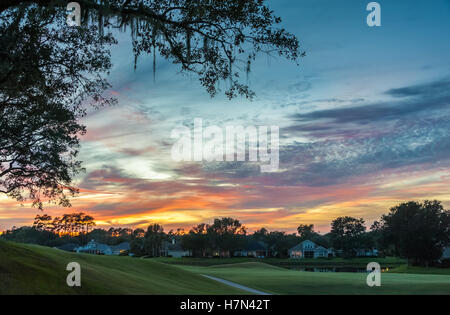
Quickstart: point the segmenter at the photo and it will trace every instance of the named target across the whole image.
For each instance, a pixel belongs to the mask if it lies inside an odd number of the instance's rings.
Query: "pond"
[[[366,273],[367,272],[365,268],[349,267],[308,267],[302,266],[288,265],[282,267],[292,270],[302,271],[313,272],[362,272]]]

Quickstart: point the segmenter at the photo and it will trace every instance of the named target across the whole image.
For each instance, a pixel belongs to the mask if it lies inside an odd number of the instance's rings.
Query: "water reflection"
[[[365,268],[347,267],[314,267],[294,266],[283,266],[286,268],[292,270],[302,271],[313,272],[367,272]]]

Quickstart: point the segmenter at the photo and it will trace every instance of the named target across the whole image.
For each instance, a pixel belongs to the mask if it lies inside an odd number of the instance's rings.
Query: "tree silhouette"
[[[68,196],[76,194],[77,190],[72,184],[73,177],[82,170],[80,162],[76,159],[79,147],[79,135],[85,133],[85,128],[78,121],[89,104],[97,106],[114,103],[114,98],[104,96],[104,92],[109,86],[106,78],[111,65],[109,49],[116,41],[111,34],[113,30],[127,31],[132,39],[135,65],[142,54],[153,54],[154,74],[157,54],[180,66],[181,72],[194,73],[210,95],[214,96],[220,91],[218,85],[221,80],[227,82],[224,92],[229,99],[241,95],[251,99],[254,94],[241,78],[250,72],[252,63],[259,53],[274,54],[295,61],[302,55],[297,38],[277,25],[282,21],[260,0],[79,0],[82,10],[82,24],[79,28],[66,26],[66,1],[36,0],[5,0],[0,3],[0,131],[0,191],[18,200],[31,199],[40,209],[44,199],[58,201],[61,206],[70,206]]]
[[[346,216],[336,218],[332,221],[331,226],[330,237],[333,247],[338,250],[342,250],[344,256],[349,257],[356,256],[357,250],[362,248],[363,242],[363,237],[365,233],[366,228],[364,225],[365,222],[363,218],[355,218]]]
[[[112,103],[112,99],[102,97],[102,91],[108,87],[105,77],[110,66],[108,46],[114,42],[111,36],[99,36],[95,27],[83,29],[71,28],[65,25],[64,12],[36,7],[23,6],[3,12],[0,24],[0,154],[0,191],[20,201],[30,198],[40,209],[44,199],[56,199],[62,207],[70,205],[67,197],[78,192],[71,184],[73,177],[82,170],[80,162],[76,160],[79,144],[79,135],[85,133],[85,127],[79,124],[78,119],[84,112],[82,102],[99,105]]]
[[[162,226],[158,224],[153,224],[149,225],[145,234],[144,246],[145,252],[154,257],[160,256],[160,252],[163,244],[163,242],[166,238],[166,235]]]
[[[207,232],[212,242],[213,248],[218,251],[220,257],[226,256],[228,257],[232,255],[232,251],[240,248],[243,244],[244,239],[243,238],[246,234],[246,228],[239,220],[228,217],[219,219],[215,219],[213,224],[208,226]]]
[[[308,224],[300,224],[297,228],[297,232],[298,234],[302,240],[305,240],[310,238],[316,234],[314,230],[314,225],[312,224],[306,225]]]
[[[90,229],[95,225],[94,218],[82,212],[78,213],[64,214],[61,218],[59,217],[52,218],[52,217],[46,214],[40,215],[36,215],[33,225],[34,228],[41,231],[45,231],[57,234],[64,235],[71,235],[71,236],[89,233]]]
[[[411,201],[403,203],[391,208],[389,213],[382,216],[380,229],[387,243],[391,243],[395,246],[396,254],[407,259],[415,264],[419,264],[427,266],[432,262],[438,260],[442,255],[443,249],[450,244],[450,211],[444,209],[440,201],[431,201],[425,200],[423,203],[419,202]]]

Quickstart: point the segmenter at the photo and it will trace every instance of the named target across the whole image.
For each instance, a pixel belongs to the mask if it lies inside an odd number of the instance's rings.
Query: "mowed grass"
[[[443,268],[429,267],[429,268],[413,266],[403,265],[388,270],[389,273],[397,273],[418,274],[429,274],[442,275],[446,275],[450,276],[450,268]]]
[[[436,275],[389,273],[381,273],[381,287],[368,287],[366,283],[367,273],[315,272],[306,272],[284,269],[256,262],[230,265],[218,265],[206,267],[179,265],[180,269],[200,274],[205,274],[235,282],[255,289],[274,294],[403,294],[450,294],[450,276],[444,275]]]
[[[245,292],[206,278],[200,275],[165,264],[149,260],[129,257],[103,256],[71,253],[51,248],[33,245],[29,245],[0,241],[0,294],[245,294]],[[81,267],[81,287],[67,287],[66,279],[69,272],[65,268],[69,262],[78,262]]]
[[[153,260],[169,264],[199,266],[206,267],[216,265],[255,262],[259,262],[281,267],[289,266],[310,267],[321,267],[325,268],[329,267],[354,268],[365,268],[369,262],[375,261],[379,263],[382,268],[394,268],[406,263],[406,260],[394,257],[378,258],[370,258],[372,257],[347,259],[339,258],[312,259],[266,258],[258,259],[254,258],[244,257],[222,258],[198,258],[186,257],[180,258],[160,257],[158,258],[153,258]]]

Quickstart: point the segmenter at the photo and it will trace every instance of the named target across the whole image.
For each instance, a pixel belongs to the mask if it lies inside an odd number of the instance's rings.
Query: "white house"
[[[309,240],[305,240],[299,244],[289,249],[288,252],[289,257],[298,259],[301,258],[311,258],[328,257],[333,254],[332,250],[319,245]]]
[[[190,251],[188,250],[184,250],[182,247],[181,243],[178,239],[174,238],[173,238],[169,241],[164,241],[162,248],[160,252],[161,256],[171,257],[178,258],[192,256]]]
[[[246,257],[263,258],[267,257],[270,255],[270,251],[266,243],[259,241],[253,240],[255,241],[251,241],[242,249],[234,252],[234,256],[242,257]]]
[[[450,259],[450,245],[449,247],[445,247],[443,251],[442,258],[441,256],[440,260],[449,259]]]
[[[93,240],[92,239],[89,243],[84,246],[81,246],[74,249],[77,253],[86,253],[102,255],[119,255],[126,252],[130,250],[130,246],[128,242],[124,242],[117,245],[109,245],[98,243]]]
[[[374,257],[378,256],[378,250],[373,248],[369,249],[357,249],[356,252],[356,256],[359,257]]]

